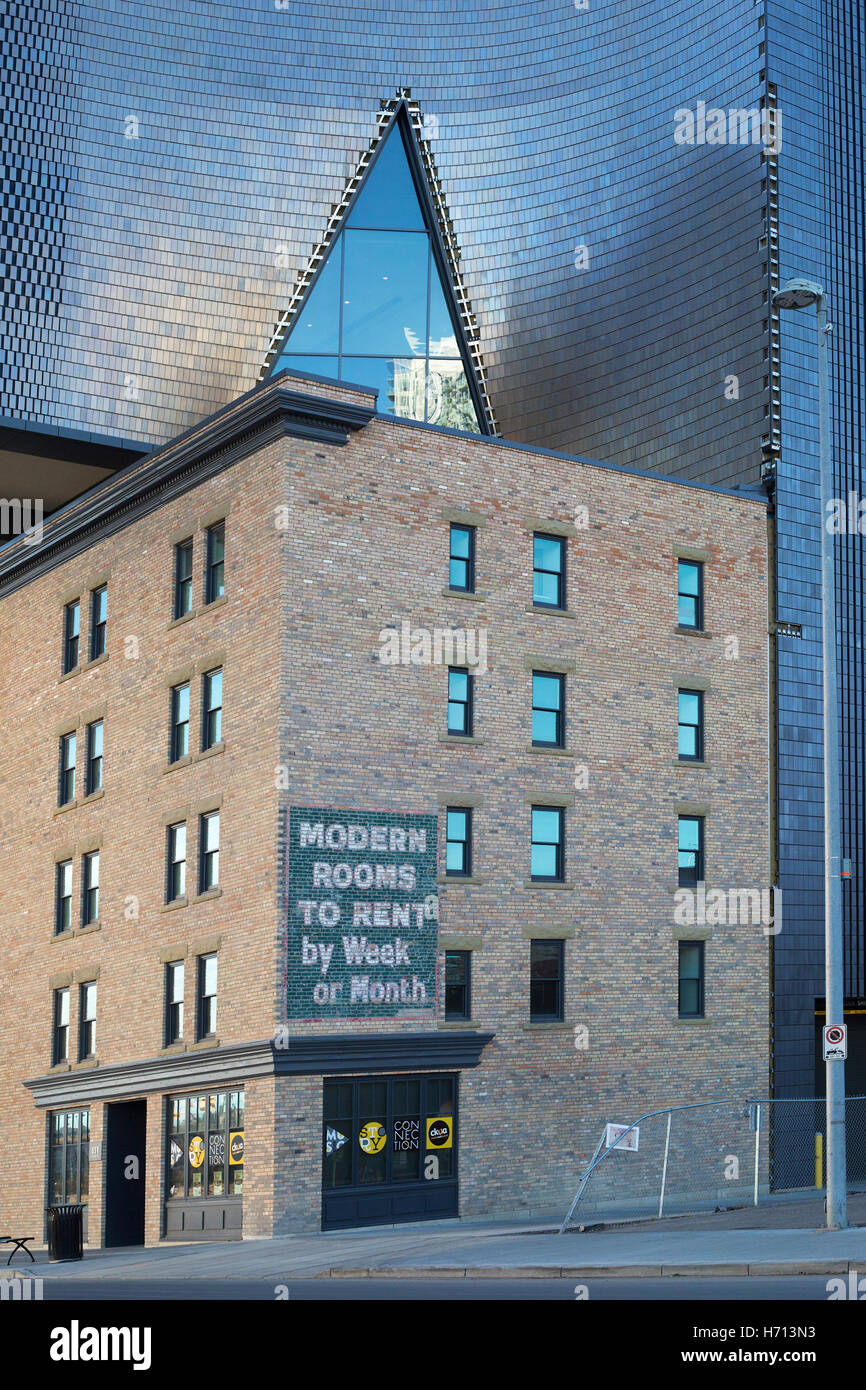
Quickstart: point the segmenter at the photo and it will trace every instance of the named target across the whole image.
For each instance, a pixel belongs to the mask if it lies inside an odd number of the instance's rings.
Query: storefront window
[[[438,1178],[455,1178],[457,1143],[455,1131],[456,1093],[455,1077],[402,1076],[396,1077],[325,1082],[323,1122],[323,1185],[326,1190],[425,1181],[427,1160],[435,1154]]]
[[[89,1110],[73,1110],[62,1112],[54,1112],[49,1117],[49,1204],[78,1203],[87,1204],[89,1192]]]
[[[244,1092],[218,1092],[171,1098],[169,1102],[169,1116],[167,1193],[169,1198],[221,1198],[227,1195],[241,1195],[243,1188],[244,1143]]]

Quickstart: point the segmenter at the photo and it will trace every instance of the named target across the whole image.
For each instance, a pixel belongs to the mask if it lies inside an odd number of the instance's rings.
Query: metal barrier
[[[604,1130],[559,1231],[565,1233],[579,1205],[582,1217],[621,1219],[638,1216],[655,1217],[671,1214],[758,1204],[776,1194],[814,1194],[824,1188],[825,1101],[820,1098],[790,1099],[763,1098],[734,1101],[725,1098],[649,1111],[624,1128],[614,1144]],[[866,1095],[846,1099],[848,1186],[866,1185]]]

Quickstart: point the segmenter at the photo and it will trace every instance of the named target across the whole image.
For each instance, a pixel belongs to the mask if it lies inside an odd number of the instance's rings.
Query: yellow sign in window
[[[453,1148],[453,1122],[451,1117],[436,1117],[427,1119],[427,1149],[438,1149]]]

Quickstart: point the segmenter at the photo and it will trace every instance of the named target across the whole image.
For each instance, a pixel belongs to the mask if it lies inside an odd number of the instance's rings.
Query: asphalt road
[[[384,1279],[320,1279],[287,1280],[288,1301],[576,1301],[576,1287],[573,1279]],[[586,1280],[588,1301],[812,1301],[827,1302],[826,1276],[781,1277],[619,1278]],[[85,1302],[109,1300],[152,1301],[277,1301],[273,1282],[253,1278],[198,1280],[77,1280],[66,1283],[55,1278],[44,1282],[45,1302]]]

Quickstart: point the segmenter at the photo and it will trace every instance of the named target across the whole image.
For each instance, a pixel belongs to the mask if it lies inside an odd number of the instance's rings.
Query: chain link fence
[[[591,1160],[576,1186],[575,1200],[561,1227],[598,1219],[612,1220],[689,1213],[761,1203],[786,1193],[812,1197],[823,1191],[825,1180],[826,1107],[823,1098],[781,1100],[710,1101],[650,1112],[629,1126],[605,1127]],[[866,1187],[866,1095],[846,1099],[848,1188]]]

